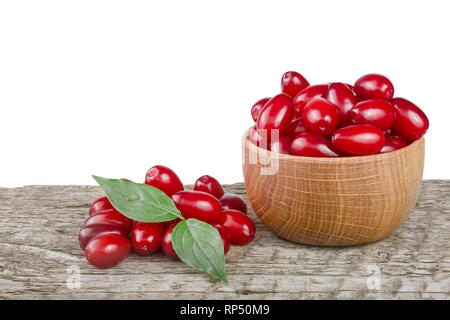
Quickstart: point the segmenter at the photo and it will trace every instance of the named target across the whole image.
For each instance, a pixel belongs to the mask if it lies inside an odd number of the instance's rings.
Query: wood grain
[[[328,246],[354,245],[376,241],[389,235],[401,225],[415,205],[421,186],[424,161],[424,139],[419,139],[408,146],[393,152],[361,157],[325,158],[303,157],[274,153],[258,147],[250,142],[245,134],[242,141],[245,158],[243,163],[244,179],[249,199],[256,213],[264,224],[276,234],[286,239],[305,244]],[[269,167],[275,168],[270,174],[265,173]]]
[[[368,245],[341,248],[333,247],[315,247],[297,244],[277,237],[258,221],[251,208],[248,215],[256,222],[257,229],[255,241],[246,246],[233,246],[227,256],[227,269],[230,285],[226,286],[208,276],[194,270],[180,262],[171,261],[159,253],[148,257],[138,257],[134,253],[118,266],[107,270],[96,269],[87,263],[77,241],[77,232],[88,214],[89,204],[103,193],[96,186],[30,186],[10,189],[0,188],[0,299],[7,299],[357,299],[450,299],[450,181],[424,181],[422,191],[415,209],[400,229],[388,238]],[[81,280],[80,289],[68,289],[67,284],[70,267],[79,268]],[[380,273],[380,289],[366,286],[370,275],[377,267]],[[227,191],[245,195],[243,183],[224,187]]]

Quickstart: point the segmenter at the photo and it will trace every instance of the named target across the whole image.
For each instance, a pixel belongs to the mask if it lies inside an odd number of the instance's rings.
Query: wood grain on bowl
[[[260,148],[248,141],[246,132],[243,138],[243,164],[244,178],[250,204],[260,219],[268,228],[281,237],[292,241],[311,245],[330,246],[356,245],[376,241],[389,235],[400,226],[412,210],[418,197],[421,185],[424,161],[424,137],[406,147],[389,153],[358,157],[320,158],[294,156],[274,153]],[[268,163],[272,163],[272,173],[268,174]]]

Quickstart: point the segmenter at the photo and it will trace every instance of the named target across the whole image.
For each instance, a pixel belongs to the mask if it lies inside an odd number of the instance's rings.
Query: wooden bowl
[[[264,225],[280,237],[299,243],[323,246],[339,246],[354,245],[372,242],[387,237],[400,226],[412,210],[420,192],[424,161],[424,137],[406,147],[389,153],[358,157],[328,158],[302,157],[274,153],[258,147],[247,139],[248,130],[243,137],[243,166],[244,178],[250,204]]]

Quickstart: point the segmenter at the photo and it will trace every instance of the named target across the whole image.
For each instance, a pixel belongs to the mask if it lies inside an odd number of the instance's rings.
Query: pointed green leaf
[[[125,181],[121,179],[109,179],[100,177],[93,175],[93,177],[102,188],[114,208],[127,217],[137,221],[146,222],[159,222],[170,221],[177,218],[183,218],[180,212],[176,207],[171,198],[167,196],[164,192],[154,187],[149,185]]]
[[[191,218],[193,219],[184,220],[178,223],[174,229],[172,235],[172,240],[173,246],[179,258],[184,262],[192,267],[209,274],[213,275],[218,278],[226,284],[228,284],[225,268],[225,259],[223,243],[219,233],[216,229],[207,223]]]

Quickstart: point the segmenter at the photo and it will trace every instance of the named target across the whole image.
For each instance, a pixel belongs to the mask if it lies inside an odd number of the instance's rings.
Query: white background
[[[0,1],[0,135],[1,139],[0,186],[6,187],[30,184],[94,184],[91,174],[142,181],[148,168],[156,164],[164,164],[174,169],[185,183],[193,183],[201,174],[211,174],[224,183],[242,181],[240,138],[244,131],[251,125],[250,108],[257,99],[278,93],[282,73],[288,70],[300,71],[311,83],[338,81],[352,82],[365,73],[375,72],[385,74],[393,81],[397,95],[410,99],[422,108],[430,118],[430,129],[427,135],[425,178],[450,178],[449,151],[450,110],[449,95],[450,79],[449,1],[210,1],[16,1]]]

